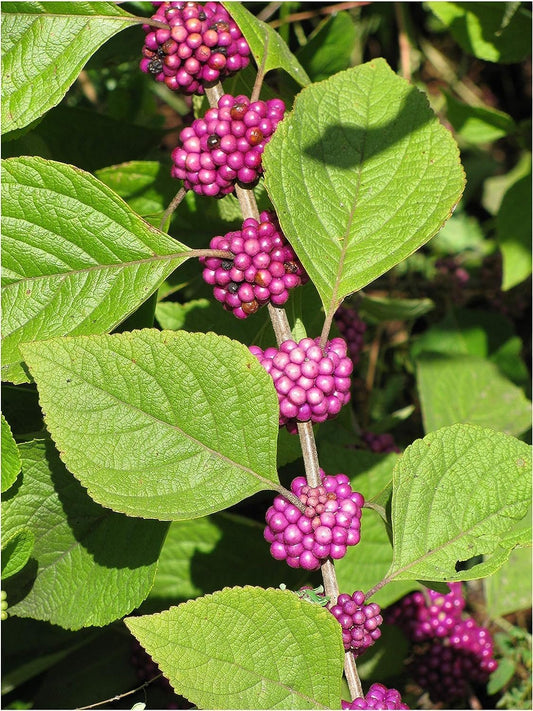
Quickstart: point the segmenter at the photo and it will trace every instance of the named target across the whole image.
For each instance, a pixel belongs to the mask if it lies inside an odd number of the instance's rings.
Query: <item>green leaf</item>
[[[241,516],[221,512],[212,516],[177,522],[171,524],[160,555],[154,584],[148,599],[143,605],[143,612],[159,610],[174,604],[226,587],[249,584],[266,587],[283,583],[296,590],[307,580],[305,571],[292,569],[273,559],[263,536],[264,525]]]
[[[427,2],[427,6],[448,28],[463,50],[481,59],[492,62],[511,63],[518,62],[526,58],[531,51],[531,13],[523,3],[493,2]],[[515,6],[510,18],[507,14],[510,4]]]
[[[457,100],[449,93],[445,92],[447,118],[461,138],[473,144],[493,142],[516,131],[516,125],[511,116],[501,111],[486,107],[471,106]]]
[[[102,626],[130,612],[146,598],[154,578],[158,555],[168,526],[157,522],[130,518],[102,508],[91,500],[81,486],[64,467],[50,441],[36,440],[20,445],[23,475],[16,492],[5,495],[2,504],[3,535],[8,537],[24,523],[35,536],[35,544],[30,561],[18,575],[10,579],[6,586],[12,614],[46,621],[73,630],[86,626]]]
[[[405,671],[405,660],[409,652],[409,642],[398,626],[384,624],[380,625],[381,635],[374,645],[365,651],[364,655],[357,659],[357,668],[359,677],[372,683],[382,682],[393,677],[399,678]],[[377,595],[372,597],[373,603]]]
[[[464,180],[457,147],[448,131],[440,125],[423,94],[395,74],[381,58],[346,71],[305,89],[296,98],[293,110],[280,124],[264,152],[265,182],[283,229],[320,294],[326,312],[332,312],[345,296],[363,287],[411,254],[439,231],[461,196]]]
[[[487,694],[492,695],[499,691],[511,680],[515,673],[516,667],[516,662],[508,657],[504,657],[498,660],[498,668],[492,673],[487,686]]]
[[[9,489],[15,481],[20,471],[21,465],[20,458],[15,440],[12,434],[10,427],[3,414],[1,416],[1,459],[2,463],[1,474],[1,491],[3,493]]]
[[[279,406],[271,378],[244,345],[214,334],[146,330],[120,334],[58,339],[23,345],[24,353],[37,384],[48,427],[69,469],[81,482],[95,501],[127,515],[170,520],[194,518],[223,509],[261,490],[272,489],[277,485],[276,458]]]
[[[468,256],[468,252],[476,255],[488,253],[490,249],[482,229],[477,218],[469,215],[462,211],[460,212],[455,212],[431,243],[431,249],[440,254],[457,254],[467,252],[467,254],[461,254],[463,258]]]
[[[519,158],[518,161],[511,170],[503,175],[494,175],[491,177],[486,177],[488,172],[485,168],[483,175],[482,187],[483,191],[482,200],[482,206],[492,215],[496,215],[501,205],[504,195],[511,185],[524,176],[531,174],[531,153],[528,151],[524,151]],[[498,166],[494,165],[493,170],[497,170]]]
[[[455,423],[470,423],[492,428],[508,434],[519,435],[531,426],[531,407],[522,390],[516,386],[501,374],[496,365],[482,358],[466,355],[458,355],[454,356],[434,353],[424,353],[417,361],[417,385],[420,398],[425,432],[430,432]]]
[[[32,530],[26,527],[14,531],[7,537],[3,534],[4,540],[2,546],[2,581],[16,574],[25,566],[29,559],[34,546],[35,538]]]
[[[303,600],[289,591],[248,587],[229,588],[150,616],[128,617],[125,623],[157,663],[176,691],[200,707],[242,709],[309,709],[338,707],[344,654],[339,626],[329,611]]]
[[[69,2],[4,2],[2,6],[2,49],[3,71],[2,94],[2,133],[26,126],[61,100],[90,56],[105,42],[123,29],[139,21],[111,2],[93,2],[89,3]]]
[[[531,234],[531,222],[532,216],[531,199],[532,185],[531,173],[511,185],[504,195],[496,220],[496,237],[501,249],[503,260],[503,267],[502,290],[507,291],[524,280],[532,273]]]
[[[266,52],[266,60],[264,66],[264,73],[274,69],[283,69],[301,86],[305,86],[311,82],[305,71],[296,58],[290,51],[287,45],[277,32],[266,23],[258,19],[240,3],[234,2],[224,2],[222,3],[238,26],[248,43],[252,54],[258,67],[261,66]]]
[[[532,518],[527,516],[515,528],[524,531],[529,538],[529,545],[513,550],[506,565],[485,580],[485,598],[488,614],[493,618],[513,613],[519,610],[527,609],[531,606],[532,592],[532,568],[531,545],[531,532],[528,528]]]
[[[411,299],[391,298],[371,296],[365,294],[360,297],[358,308],[359,314],[363,320],[370,320],[374,322],[378,322],[394,320],[413,320],[427,313],[435,308],[434,302],[430,298],[418,299]]]
[[[297,58],[306,71],[313,82],[321,81],[350,66],[351,58],[355,45],[357,32],[355,23],[347,12],[339,12],[325,21],[310,38],[308,42],[296,53]]]
[[[489,566],[482,563],[465,570],[457,570],[456,564],[480,555],[489,556],[494,553],[500,566],[506,559],[499,557],[503,538],[508,552],[521,539],[517,533],[510,534],[509,529],[526,514],[531,502],[530,447],[510,436],[484,428],[468,425],[455,425],[432,433],[408,447],[394,469],[392,511],[393,543],[393,561],[387,576],[393,580],[419,579],[433,581],[445,581],[475,579],[489,573]]]
[[[92,176],[71,166],[35,158],[19,158],[3,160],[2,201],[3,253],[3,338],[2,361],[3,378],[18,383],[29,380],[20,362],[19,344],[26,341],[46,339],[59,335],[101,333],[112,329],[138,308],[170,273],[186,259],[187,248],[146,224],[113,192]]]

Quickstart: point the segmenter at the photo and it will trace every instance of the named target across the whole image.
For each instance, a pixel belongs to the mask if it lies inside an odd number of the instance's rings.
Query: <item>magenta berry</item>
[[[346,342],[340,338],[335,338],[327,342],[323,352],[319,345],[320,339],[305,338],[297,343],[291,339],[280,344],[280,349],[268,348],[264,351],[256,346],[251,346],[250,351],[258,358],[262,365],[273,378],[280,407],[279,426],[286,425],[290,433],[297,432],[297,422],[322,422],[336,416],[344,404],[350,400],[350,378],[353,368],[353,363],[347,355]]]
[[[471,617],[456,624],[449,637],[443,640],[437,640],[427,649],[414,655],[410,666],[413,677],[418,684],[427,691],[434,701],[445,701],[466,697],[470,683],[486,684],[491,673],[499,666],[493,656],[493,641],[487,628],[479,627]]]
[[[273,504],[266,512],[266,527],[263,535],[270,544],[271,555],[278,560],[286,560],[291,567],[299,567],[309,570],[316,570],[326,558],[340,559],[345,555],[347,546],[356,545],[360,539],[360,528],[361,510],[365,500],[362,495],[352,490],[347,476],[343,474],[325,476],[324,470],[320,469],[322,484],[317,487],[310,487],[303,476],[295,478],[291,485],[291,490],[305,506],[304,513],[281,495],[275,497]]]
[[[344,594],[339,595],[336,604],[327,607],[342,626],[342,635],[345,651],[352,651],[355,657],[359,656],[381,636],[380,626],[383,620],[380,608],[376,603],[365,604],[365,594],[361,591],[355,591],[352,595]]]
[[[361,438],[369,450],[376,453],[389,453],[394,452],[399,453],[401,450],[395,443],[393,436],[388,433],[377,434],[370,431],[361,431]]]
[[[276,99],[252,102],[242,94],[236,97],[226,94],[219,99],[217,107],[209,109],[203,118],[198,119],[180,132],[180,144],[172,153],[173,166],[171,172],[173,177],[183,180],[185,188],[207,196],[220,197],[233,192],[236,183],[249,187],[254,184],[262,173],[262,152],[284,115],[285,107],[283,101]]]
[[[364,697],[359,697],[350,702],[342,701],[341,709],[409,709],[409,706],[402,702],[400,693],[395,689],[389,689],[383,685],[378,683],[373,683]]]
[[[361,320],[355,309],[344,306],[340,306],[335,315],[335,322],[341,335],[347,343],[349,356],[355,366],[358,362],[364,343],[364,334],[367,328],[366,323]]]
[[[398,625],[414,643],[422,641],[448,637],[451,631],[459,622],[465,605],[461,583],[448,583],[451,592],[444,594],[428,589],[423,592],[419,591],[406,595],[386,613],[386,623]]]
[[[290,290],[306,282],[308,277],[282,232],[274,212],[261,212],[259,223],[251,217],[245,220],[240,231],[230,232],[223,236],[214,237],[209,244],[212,249],[227,248],[234,258],[200,258],[200,262],[204,265],[203,280],[214,287],[214,297],[238,318],[244,319],[269,302],[279,306],[288,300]]]
[[[146,24],[142,26],[146,35],[140,67],[143,72],[150,73],[158,82],[163,82],[172,90],[187,94],[204,94],[204,85],[209,85],[235,73],[249,64],[250,49],[239,29],[224,7],[219,2],[208,2],[203,5],[196,2],[162,2],[153,4],[158,8],[152,18],[168,25],[169,29],[158,29]]]

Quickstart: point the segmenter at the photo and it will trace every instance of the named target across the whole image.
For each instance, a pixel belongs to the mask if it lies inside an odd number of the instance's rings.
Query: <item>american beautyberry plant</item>
[[[530,543],[529,408],[512,332],[491,360],[471,350],[471,336],[441,337],[454,327],[467,331],[468,316],[445,312],[444,321],[417,321],[444,302],[474,282],[466,272],[448,289],[437,279],[430,297],[395,291],[399,283],[425,284],[450,261],[431,246],[445,243],[463,208],[465,173],[460,157],[456,98],[445,115],[411,79],[414,41],[402,2],[391,18],[357,4],[318,23],[323,7],[305,17],[292,15],[293,4],[169,2],[7,3],[2,4],[3,98],[3,222],[2,611],[8,704],[69,708],[140,704],[155,708],[284,709],[398,709],[455,703],[505,690],[511,679],[488,622],[498,584]],[[415,12],[455,42],[456,13],[470,13],[480,51],[499,50],[509,63],[523,60],[526,8],[497,3],[490,21],[451,3],[429,3]],[[397,24],[402,54],[398,73],[394,52],[367,52],[364,42],[381,14]],[[501,236],[505,287],[523,283],[532,270],[517,266],[512,238]],[[510,124],[477,106],[476,120],[496,128]],[[497,227],[502,232],[518,198],[512,194]],[[492,615],[501,618],[524,607],[523,597]]]

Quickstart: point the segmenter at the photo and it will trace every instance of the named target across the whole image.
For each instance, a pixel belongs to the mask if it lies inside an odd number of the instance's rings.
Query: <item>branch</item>
[[[164,675],[161,673],[134,689],[119,695],[85,706],[81,707],[77,707],[78,711],[95,708],[99,706],[117,701],[123,698],[133,694],[148,687],[151,683],[162,677]]]

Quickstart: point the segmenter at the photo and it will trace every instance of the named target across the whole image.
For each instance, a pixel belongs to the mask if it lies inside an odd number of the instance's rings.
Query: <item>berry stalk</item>
[[[321,484],[320,470],[312,422],[297,422],[298,433],[303,456],[307,482],[312,487],[317,487]],[[268,309],[278,346],[283,342],[292,338],[292,334],[285,310],[269,304]],[[328,559],[320,566],[326,595],[335,603],[339,594],[339,589],[333,561]],[[253,191],[236,186],[235,190],[244,219],[251,218],[258,219],[259,212]],[[357,670],[355,660],[351,652],[346,652],[344,669],[350,692],[354,698],[363,695],[362,687]],[[222,86],[220,82],[211,88],[205,87],[205,93],[211,107],[216,107],[220,98],[224,95]]]

